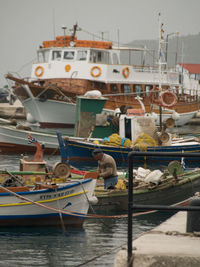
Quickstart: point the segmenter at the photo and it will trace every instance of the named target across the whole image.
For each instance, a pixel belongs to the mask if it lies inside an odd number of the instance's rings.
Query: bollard
[[[189,211],[188,210],[187,215],[186,232],[191,232],[189,233],[196,232],[200,232],[200,211]],[[193,197],[189,202],[189,206],[199,206],[200,208],[200,197]]]

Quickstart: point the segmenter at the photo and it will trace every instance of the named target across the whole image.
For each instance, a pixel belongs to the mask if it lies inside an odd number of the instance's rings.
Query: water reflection
[[[60,267],[67,266],[74,267],[86,262],[88,263],[84,266],[113,266],[114,258],[116,253],[120,248],[122,246],[127,244],[127,218],[105,219],[94,219],[96,218],[86,220],[82,229],[68,229],[64,234],[61,228],[52,228],[48,227],[38,228],[0,228],[0,244],[1,248],[0,261],[0,266],[48,266]],[[135,239],[138,236],[143,232],[151,229],[170,216],[170,213],[156,213],[149,215],[144,215],[134,218],[133,223],[133,235]]]

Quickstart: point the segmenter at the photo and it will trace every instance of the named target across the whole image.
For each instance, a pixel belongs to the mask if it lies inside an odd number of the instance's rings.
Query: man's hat
[[[102,153],[103,153],[102,149],[98,148],[94,150],[93,149],[92,155],[96,155]]]

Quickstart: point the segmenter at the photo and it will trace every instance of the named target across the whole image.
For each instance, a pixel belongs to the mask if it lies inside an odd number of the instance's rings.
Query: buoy
[[[37,122],[33,116],[29,113],[27,113],[26,118],[26,120],[30,123],[36,123]]]

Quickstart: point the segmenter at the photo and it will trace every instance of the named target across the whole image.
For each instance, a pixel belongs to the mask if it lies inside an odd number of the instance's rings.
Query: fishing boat
[[[65,158],[67,158],[69,162],[90,162],[95,161],[92,155],[92,151],[97,148],[101,148],[103,152],[112,156],[115,160],[117,164],[124,165],[128,165],[128,154],[132,151],[139,151],[141,150],[149,152],[166,152],[166,156],[161,158],[157,156],[141,157],[137,156],[134,160],[138,165],[151,164],[158,164],[167,165],[173,158],[167,155],[168,152],[179,152],[183,153],[183,157],[185,152],[200,152],[200,144],[199,139],[194,136],[174,137],[170,133],[170,129],[173,127],[174,123],[172,119],[168,119],[165,123],[161,131],[158,130],[155,124],[154,118],[150,116],[136,116],[129,113],[125,115],[120,115],[118,122],[119,131],[107,137],[93,139],[87,138],[63,136],[58,131],[59,141],[60,151],[65,150]],[[186,158],[185,161],[186,165],[192,164],[192,167],[198,166],[198,161],[193,158]],[[106,127],[104,127],[105,133],[107,132]],[[60,144],[63,141],[63,148]],[[182,159],[177,157],[176,160],[180,160]]]
[[[133,203],[145,205],[145,204],[158,205],[185,205],[188,201],[188,199],[200,191],[200,168],[185,170],[183,164],[177,160],[173,160],[163,169],[154,169],[151,164],[151,169],[139,167],[138,169],[134,163],[133,168]],[[119,171],[118,174],[118,182],[114,189],[104,189],[103,179],[98,179],[94,193],[98,200],[97,202],[93,202],[89,209],[89,213],[98,214],[107,214],[111,212],[117,214],[128,211],[128,187],[129,183],[128,176],[129,178],[128,171],[123,172]],[[71,175],[80,176],[86,173],[83,171],[77,170],[75,171],[72,169]],[[63,164],[69,165],[63,160]],[[93,175],[99,174],[94,172]]]
[[[94,158],[92,156],[92,151],[97,148],[101,148],[103,152],[112,156],[118,164],[123,163],[127,165],[128,161],[127,162],[129,152],[134,150],[139,151],[139,148],[135,147],[136,148],[129,148],[121,146],[117,147],[117,146],[106,145],[99,143],[88,141],[83,139],[81,140],[77,140],[70,137],[65,137],[64,140],[66,150],[68,159],[71,162],[85,161],[90,162],[94,161]],[[143,157],[135,157],[135,161],[139,164],[149,163],[148,164],[154,163],[154,164],[158,163],[164,165],[168,164],[170,160],[174,160],[167,155],[168,152],[182,152],[184,158],[184,153],[188,152],[192,152],[196,153],[200,152],[200,143],[196,141],[189,138],[188,140],[183,138],[178,140],[178,142],[174,141],[171,145],[167,146],[148,146],[146,149],[147,152],[166,152],[166,157],[160,158],[156,156],[151,156],[146,159]],[[192,166],[198,165],[198,163],[195,159],[189,158],[184,160],[186,164],[192,163]],[[179,157],[177,160],[181,160]]]
[[[26,186],[14,187],[6,187],[0,186],[0,226],[8,227],[38,226],[63,226],[61,225],[77,227],[81,227],[87,214],[91,198],[92,198],[96,182],[94,179],[84,179],[56,185],[38,185],[38,188],[30,188]]]
[[[15,120],[12,120],[0,119],[0,152],[4,154],[7,153],[14,153],[12,152],[19,153],[35,153],[35,148],[34,144],[28,144],[27,135],[29,133],[37,139],[39,143],[43,144],[43,149],[45,154],[57,154],[61,153],[59,151],[57,138],[56,133],[50,133],[33,130],[30,126],[26,126],[19,123],[17,124]]]
[[[133,200],[134,204],[155,205],[184,205],[184,204],[188,198],[193,197],[195,193],[200,191],[200,169],[195,169],[191,171],[183,172],[175,177],[167,171],[156,183],[150,182],[139,182],[135,178],[134,181]],[[122,189],[120,187],[119,189],[107,190],[97,186],[95,190],[95,195],[98,199],[98,202],[92,205],[93,211],[98,213],[113,212],[115,213],[120,212],[127,212],[128,208],[128,190],[126,187]],[[177,161],[175,165],[177,168]],[[172,167],[170,171],[173,171]],[[156,176],[154,173],[154,177]],[[124,179],[120,180],[123,181]]]
[[[76,35],[78,26],[74,25],[73,35],[57,36],[55,40],[51,41],[44,41],[37,52],[38,57],[36,62],[32,65],[31,77],[28,79],[21,79],[16,77],[11,74],[7,74],[6,77],[14,82],[13,90],[22,102],[29,115],[30,120],[39,122],[41,127],[74,127],[75,123],[76,96],[85,94],[86,92],[96,90],[100,91],[102,95],[108,98],[105,106],[105,110],[112,111],[119,109],[123,111],[131,107],[135,109],[141,108],[135,98],[137,96],[141,97],[148,113],[154,112],[161,116],[158,122],[166,119],[172,116],[176,121],[176,125],[181,126],[187,123],[196,113],[199,109],[198,94],[199,88],[199,84],[197,80],[191,78],[188,73],[184,73],[170,68],[160,69],[161,64],[158,66],[148,66],[135,64],[130,64],[129,57],[125,58],[129,60],[125,64],[121,62],[121,57],[123,53],[131,53],[137,51],[145,53],[146,49],[140,48],[113,46],[112,42],[102,41],[98,41],[78,40]],[[160,29],[159,44],[164,42],[162,27]],[[160,114],[160,106],[162,106],[162,117]],[[159,49],[159,55],[161,55],[161,49]],[[159,86],[162,79],[162,87]]]
[[[96,183],[96,179],[88,173],[85,174],[84,178],[73,180],[66,180],[67,176],[63,175],[63,167],[59,164],[56,165],[52,173],[47,172],[47,165],[43,158],[43,153],[42,146],[38,143],[36,139],[29,134],[29,140],[34,143],[37,149],[33,159],[24,156],[20,161],[20,170],[16,171],[0,170],[0,226],[8,227],[37,226],[64,226],[81,227],[87,215],[88,210],[90,203],[97,200],[93,195]]]
[[[18,119],[25,119],[26,117],[26,113],[24,108],[22,104],[17,97],[13,94],[12,89],[10,90],[7,85],[2,88],[0,88],[0,118],[4,118],[7,119],[11,118]]]

